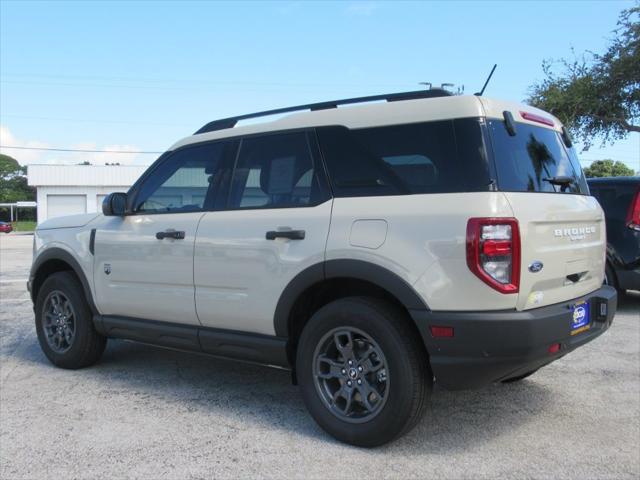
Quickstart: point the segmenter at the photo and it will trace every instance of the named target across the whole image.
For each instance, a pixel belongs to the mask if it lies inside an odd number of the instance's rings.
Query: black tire
[[[386,302],[366,297],[349,297],[328,303],[315,313],[304,328],[298,345],[296,363],[297,375],[305,404],[316,422],[327,432],[339,440],[354,445],[364,447],[375,447],[391,441],[412,429],[423,415],[432,389],[433,379],[428,362],[428,357],[419,335],[404,312]],[[383,380],[384,394],[378,397],[374,393],[370,398],[377,399],[385,397],[376,413],[357,419],[339,417],[326,402],[314,370],[314,363],[319,349],[333,333],[342,329],[351,329],[366,336],[376,344],[385,362],[384,375],[380,377],[373,373],[372,381],[363,380],[369,385]],[[336,389],[346,388],[348,373],[344,379],[330,381],[340,382]],[[351,345],[362,345],[361,337]],[[363,398],[358,392],[354,398]],[[373,359],[377,361],[379,357],[373,354]],[[360,399],[359,403],[363,408],[364,404]]]
[[[615,273],[610,263],[607,261],[606,263],[604,284],[611,286],[616,289],[619,293],[623,293],[621,292]]]
[[[101,357],[104,351],[107,339],[96,331],[93,322],[93,316],[84,294],[83,288],[76,276],[69,271],[55,273],[48,277],[43,283],[38,292],[35,308],[35,317],[37,336],[42,350],[49,360],[56,366],[67,369],[77,369],[89,366],[97,362]],[[51,296],[56,296],[63,299],[70,304],[72,310],[73,338],[64,345],[66,349],[61,347],[57,349],[57,345],[50,345],[49,335],[44,331],[50,329],[44,325],[47,321],[47,314],[51,314],[49,309]]]
[[[504,383],[506,384],[518,382],[534,374],[539,370],[535,369],[533,370],[515,377],[504,380],[500,383]]]

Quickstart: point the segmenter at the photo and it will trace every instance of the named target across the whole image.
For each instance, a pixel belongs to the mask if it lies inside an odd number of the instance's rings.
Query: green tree
[[[4,154],[0,154],[0,203],[11,203],[19,201],[31,201],[35,200],[35,189],[27,185],[26,167],[20,166],[18,162],[13,158]]]
[[[624,138],[631,132],[640,132],[640,1],[635,6],[621,12],[613,38],[604,54],[587,52],[581,57],[574,56],[573,60],[559,60],[560,71],[556,72],[553,67],[558,65],[548,59],[543,62],[544,81],[532,85],[527,103],[556,115],[587,148],[592,144],[594,138],[602,139],[602,144]]]
[[[593,161],[589,167],[583,169],[586,176],[591,178],[598,177],[634,176],[634,171],[623,163],[618,161],[614,161],[610,159]]]

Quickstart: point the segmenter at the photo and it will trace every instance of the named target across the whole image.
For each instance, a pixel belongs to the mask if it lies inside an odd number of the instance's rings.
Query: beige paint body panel
[[[225,211],[207,213],[200,223],[195,250],[194,273],[198,317],[204,326],[274,335],[274,313],[283,290],[296,275],[308,267],[322,262],[328,234],[332,200],[314,207]],[[266,232],[272,230],[305,230],[305,240],[293,240],[279,238],[270,241],[265,238]]]
[[[34,243],[33,260],[51,249],[56,248],[62,249],[75,258],[82,270],[86,278],[90,283],[92,296],[95,304],[96,298],[95,290],[92,283],[94,264],[93,265],[94,256],[89,252],[90,230],[100,221],[93,216],[94,221],[91,221],[91,215],[77,215],[68,217],[60,217],[47,221],[48,228],[42,229],[38,228],[34,235]],[[65,225],[66,218],[66,225],[80,225],[72,227],[70,226],[63,227],[60,225]],[[58,228],[53,226],[58,224]]]
[[[277,303],[286,285],[301,271],[326,259],[357,259],[377,264],[400,276],[420,294],[432,310],[479,311],[533,308],[578,298],[598,288],[602,284],[606,243],[603,213],[594,198],[577,195],[534,193],[471,192],[463,193],[349,198],[338,198],[315,207],[128,216],[124,218],[80,216],[46,222],[35,235],[36,256],[52,247],[64,248],[77,259],[90,282],[98,312],[259,333],[274,334],[273,317]],[[547,117],[555,122],[552,128],[560,132],[561,123],[548,113],[523,105],[472,96],[438,98],[370,104],[289,115],[274,121],[191,136],[176,143],[172,149],[189,144],[256,133],[328,125],[343,125],[353,129],[398,124],[471,117],[501,118],[504,110],[511,111],[518,122],[533,123],[520,117],[521,110]],[[519,223],[522,245],[520,294],[501,294],[475,276],[466,265],[466,224],[470,217],[515,217]],[[306,230],[305,240],[265,240],[265,232],[282,228]],[[186,240],[157,240],[154,233],[170,228],[186,231]],[[577,228],[590,231],[581,238],[556,234],[557,230]],[[88,251],[90,228],[97,228],[95,259]],[[527,268],[534,261],[543,262],[543,269],[535,274]],[[104,274],[105,263],[111,265],[111,275]]]
[[[373,249],[377,249],[381,247],[386,240],[388,225],[385,220],[367,219],[360,219],[353,222],[350,235],[349,242],[351,246]]]
[[[588,196],[546,193],[504,193],[519,222],[522,248],[520,292],[517,305],[517,309],[526,309],[548,305],[576,298],[594,291],[602,285],[604,274],[604,264],[606,244],[606,232],[603,212],[596,199]],[[540,261],[544,265],[541,271],[533,273],[527,269],[533,261]],[[575,274],[581,276],[577,282],[570,281],[566,276]],[[564,235],[566,229],[577,233],[575,234]],[[563,231],[562,237],[556,234],[556,230]]]
[[[196,230],[203,213],[174,213],[170,214],[136,215],[122,217],[106,217],[101,227],[97,228],[95,244],[95,269],[94,282],[98,309],[104,315],[118,315],[187,324],[198,324],[194,303],[193,260]],[[167,239],[158,240],[155,233],[171,229],[185,232],[185,240]],[[110,265],[111,273],[106,275],[105,264]]]
[[[504,295],[490,288],[470,272],[466,264],[466,227],[468,218],[478,216],[512,217],[513,213],[504,195],[498,192],[479,192],[462,194],[435,194],[335,199],[326,256],[327,260],[336,259],[357,259],[377,264],[395,273],[416,289],[432,310],[494,310],[515,308],[518,295]],[[385,219],[388,225],[385,242],[377,249],[352,246],[349,240],[352,222],[366,217],[375,211],[375,219]]]

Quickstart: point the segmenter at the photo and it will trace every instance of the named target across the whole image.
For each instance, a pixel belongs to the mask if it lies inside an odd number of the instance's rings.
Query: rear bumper
[[[412,316],[419,327],[430,357],[431,367],[438,383],[448,389],[458,389],[477,388],[493,382],[509,379],[539,368],[558,359],[602,334],[611,325],[617,306],[617,294],[612,287],[604,286],[590,294],[567,302],[525,311],[455,312],[412,311]],[[571,307],[579,301],[587,301],[590,305],[591,321],[589,330],[571,336],[572,315]],[[454,338],[433,338],[430,333],[430,326],[446,326],[454,328]],[[558,342],[561,346],[557,353],[549,353],[549,347]]]

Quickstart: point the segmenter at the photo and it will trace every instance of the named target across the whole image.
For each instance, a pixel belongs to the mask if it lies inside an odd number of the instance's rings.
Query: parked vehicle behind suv
[[[603,212],[589,192],[569,137],[557,119],[531,107],[474,96],[453,96],[439,89],[305,105],[211,122],[160,157],[127,193],[113,193],[104,200],[103,215],[90,214],[52,219],[37,227],[29,286],[35,307],[37,334],[43,351],[54,364],[64,368],[82,368],[99,360],[108,338],[121,338],[292,369],[309,411],[320,426],[340,440],[362,446],[380,446],[414,427],[427,403],[434,380],[449,389],[475,388],[494,382],[519,380],[597,337],[611,325],[618,301],[614,288],[603,286],[605,239]],[[274,121],[237,127],[238,120],[301,111]]]
[[[605,213],[607,236],[607,256],[605,282],[622,292],[628,289],[640,290],[640,177],[630,177],[593,178],[588,180],[590,191],[597,198]]]
[[[12,232],[13,231],[13,227],[11,223],[5,222],[0,221],[0,232],[6,233],[7,234]]]

